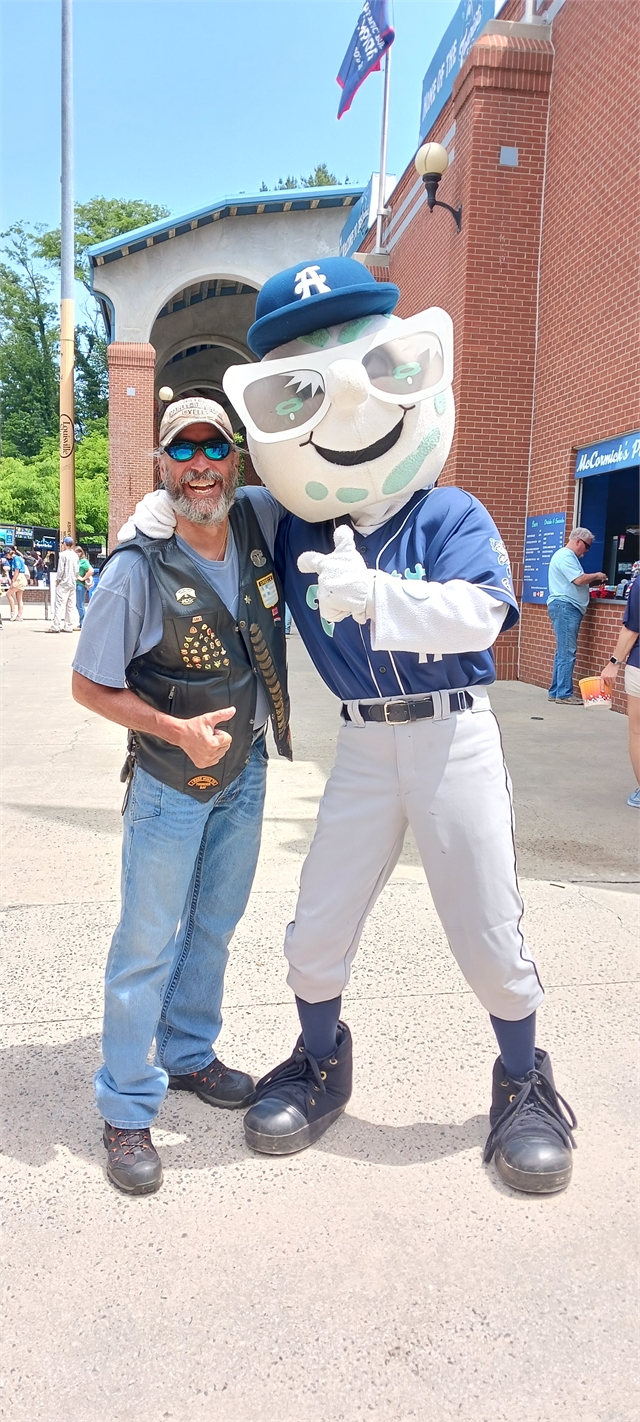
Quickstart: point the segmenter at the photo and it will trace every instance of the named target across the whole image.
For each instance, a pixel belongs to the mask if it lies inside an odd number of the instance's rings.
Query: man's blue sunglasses
[[[218,461],[225,458],[229,454],[231,447],[229,442],[219,439],[212,439],[201,443],[187,440],[178,440],[165,447],[165,452],[174,460],[178,462],[186,462],[193,458],[197,450],[202,450],[206,458],[212,461]]]

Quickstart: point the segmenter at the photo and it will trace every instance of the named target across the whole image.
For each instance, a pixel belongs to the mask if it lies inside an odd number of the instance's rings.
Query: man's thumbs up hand
[[[310,551],[299,555],[297,568],[304,573],[314,573],[318,575],[318,605],[321,616],[327,621],[338,622],[351,615],[359,624],[366,622],[368,615],[367,606],[373,594],[375,574],[367,565],[355,546],[353,530],[347,525],[340,525],[334,532],[334,551],[328,555]]]

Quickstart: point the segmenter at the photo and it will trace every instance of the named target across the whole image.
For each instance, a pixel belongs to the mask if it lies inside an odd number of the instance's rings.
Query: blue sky
[[[175,214],[197,209],[220,195],[257,190],[262,180],[274,185],[280,175],[305,173],[322,160],[340,177],[364,183],[378,166],[382,75],[370,75],[341,122],[336,119],[339,91],[335,79],[358,16],[360,0],[74,0],[76,198],[82,201],[94,195],[143,198],[164,204]],[[59,222],[59,0],[4,0],[0,7],[3,25],[3,98],[2,227],[18,219],[53,226]],[[395,0],[396,41],[393,47],[388,169],[400,175],[417,145],[422,78],[458,0]]]

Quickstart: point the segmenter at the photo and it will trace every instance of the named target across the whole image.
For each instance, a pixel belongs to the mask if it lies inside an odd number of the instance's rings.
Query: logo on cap
[[[310,298],[313,287],[317,294],[331,291],[324,274],[320,272],[319,264],[306,267],[296,273],[294,293],[303,299]]]

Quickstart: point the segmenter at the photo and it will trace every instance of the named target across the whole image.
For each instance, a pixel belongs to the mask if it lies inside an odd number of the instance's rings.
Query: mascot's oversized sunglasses
[[[213,439],[200,443],[194,441],[177,439],[163,448],[169,457],[178,462],[186,462],[192,459],[197,450],[201,450],[209,461],[218,461],[225,458],[229,454],[231,447],[229,442],[218,439]]]
[[[432,308],[402,322],[401,328],[380,329],[358,340],[341,340],[324,350],[318,349],[291,358],[228,368],[223,378],[224,389],[254,439],[263,443],[277,443],[310,432],[324,416],[331,402],[326,383],[327,369],[340,360],[358,361],[362,365],[371,396],[383,402],[406,407],[435,396],[450,386],[453,378],[453,329],[451,318],[441,308]]]

